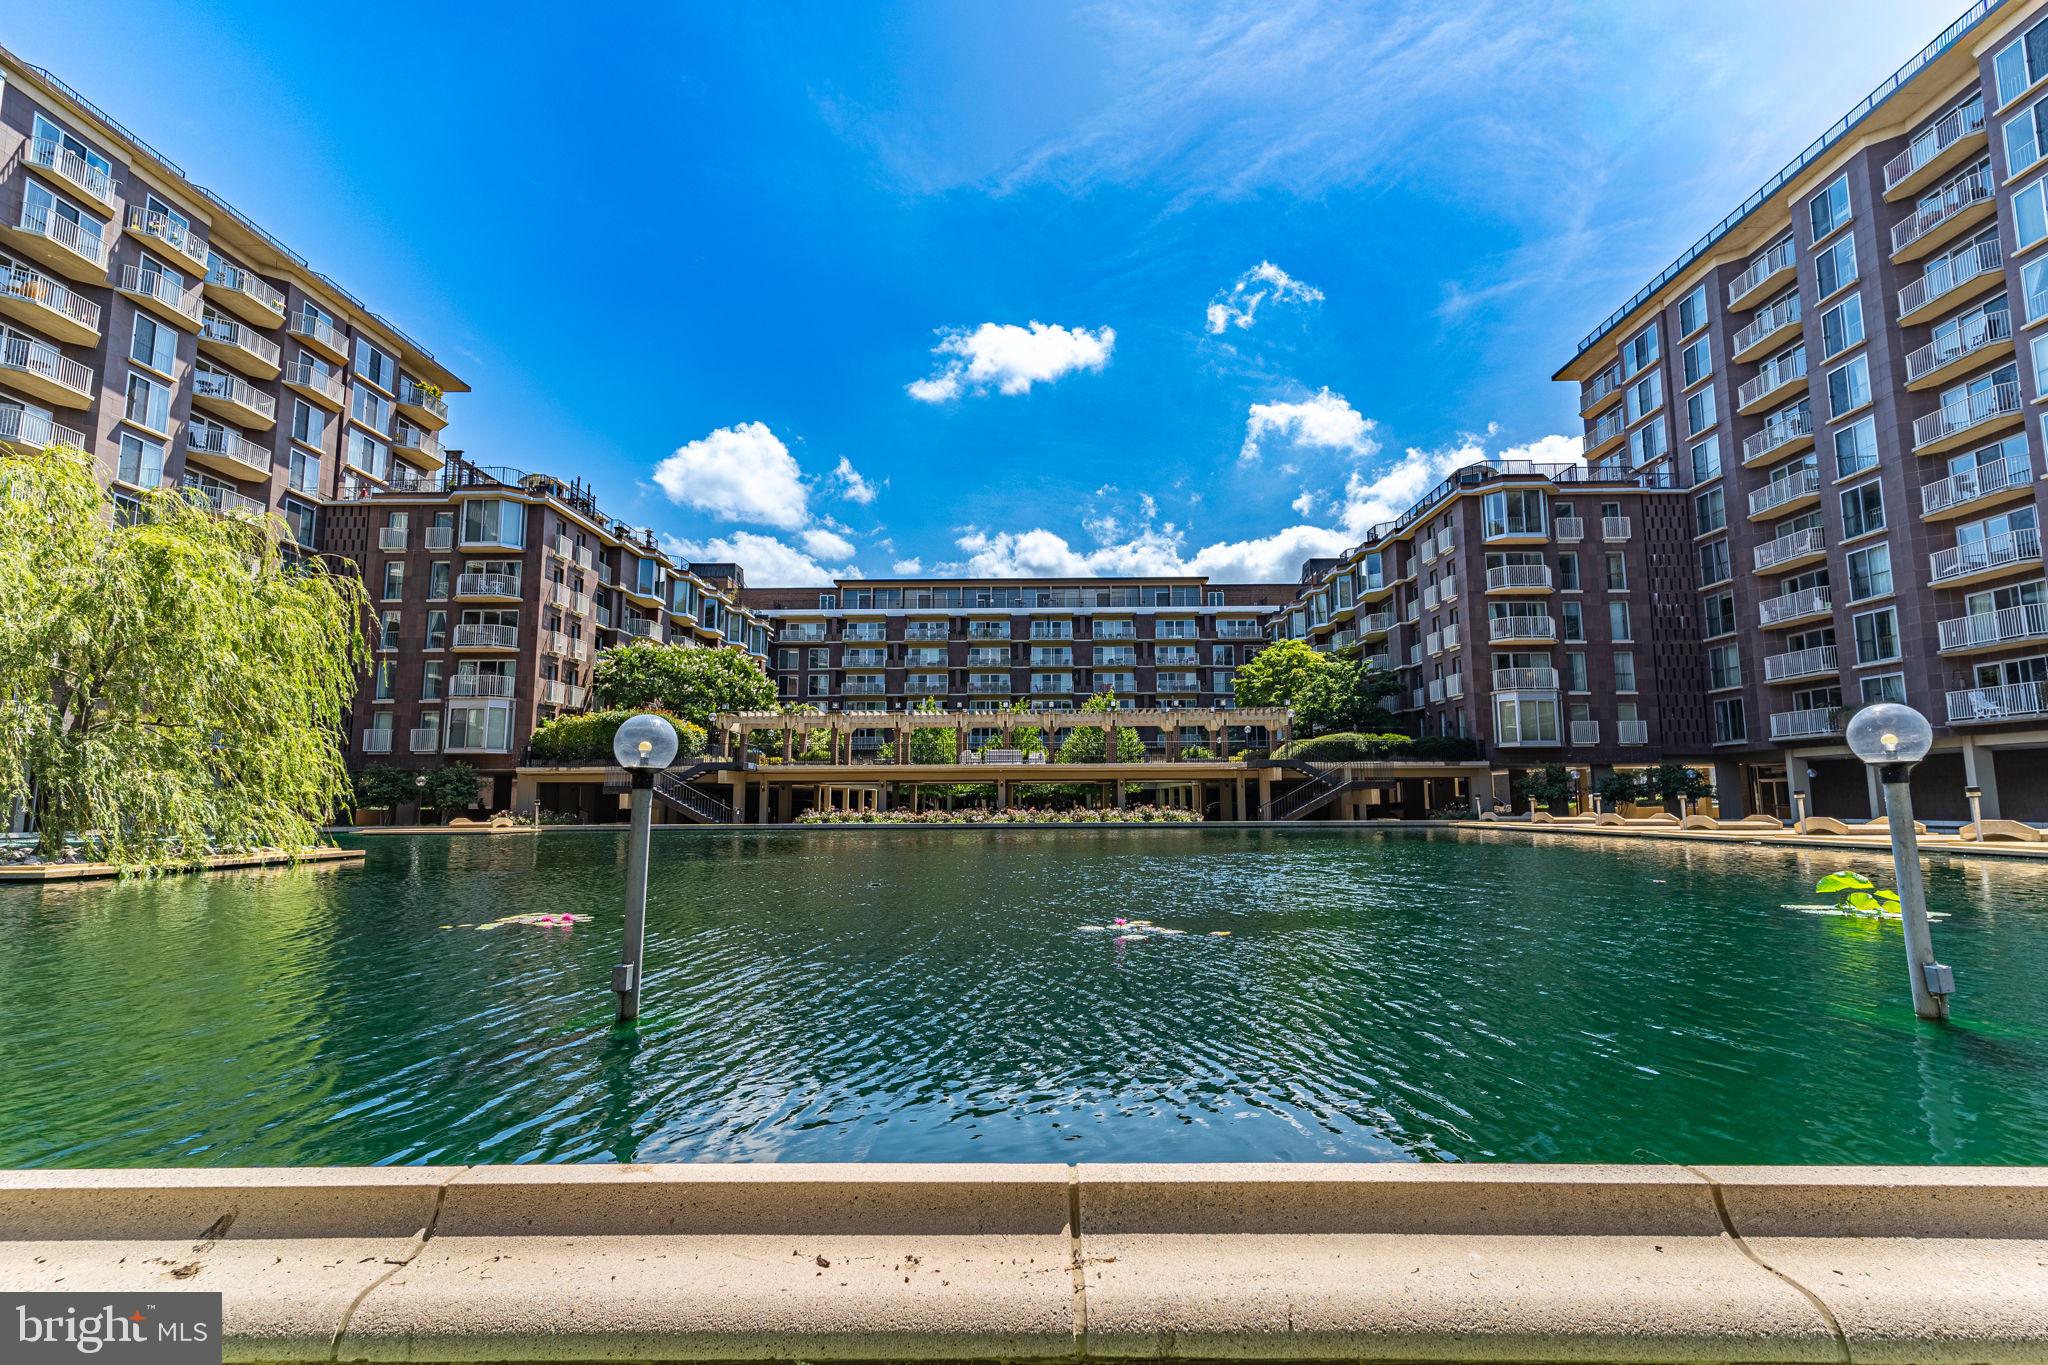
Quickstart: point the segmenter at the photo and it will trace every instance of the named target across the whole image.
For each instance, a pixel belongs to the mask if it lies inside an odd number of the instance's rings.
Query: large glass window
[[[1845,236],[1814,256],[1818,297],[1825,298],[1850,285],[1858,278],[1858,270],[1854,236]]]
[[[2014,193],[2012,198],[2017,248],[2024,250],[2048,237],[2048,200],[2043,199],[2048,193],[2048,182],[2037,179]]]
[[[1717,698],[1712,705],[1713,729],[1713,742],[1718,745],[1747,742],[1746,719],[1742,697]]]
[[[1847,176],[1845,172],[1808,203],[1813,242],[1818,242],[1848,221],[1851,216]]]
[[[125,397],[124,416],[129,420],[154,432],[163,433],[169,429],[170,386],[131,370],[128,377]]]
[[[1993,63],[1998,102],[2001,106],[2015,99],[2048,72],[2048,18],[2031,25],[2021,36],[1997,51]]]
[[[172,370],[177,348],[177,336],[174,331],[147,312],[138,311],[135,315],[130,352],[130,359],[168,376]]]
[[[1863,665],[1895,661],[1900,657],[1900,651],[1895,609],[1890,606],[1876,610],[1857,614],[1852,617],[1857,663]]]
[[[1704,587],[1729,581],[1732,577],[1732,559],[1729,544],[1724,538],[1701,544],[1698,551],[1700,586]]]
[[[1692,394],[1686,400],[1687,422],[1687,435],[1695,436],[1714,425],[1716,420],[1715,391],[1709,386]]]
[[[1689,388],[1709,376],[1713,370],[1711,337],[1702,336],[1686,346],[1681,353],[1682,368],[1684,385]]]
[[[1821,327],[1824,359],[1831,358],[1865,340],[1863,312],[1860,294],[1850,296],[1837,305],[1824,311],[1821,316]]]
[[[1886,525],[1881,483],[1876,480],[1870,480],[1844,491],[1840,496],[1845,539],[1882,530]]]
[[[1495,704],[1496,738],[1501,744],[1556,743],[1559,737],[1558,704],[1555,699],[1497,698]]]
[[[395,377],[395,363],[391,357],[365,339],[358,338],[355,351],[355,372],[357,376],[387,391],[393,388]]]
[[[1850,425],[1836,430],[1832,436],[1838,478],[1847,477],[1875,466],[1878,456],[1875,434],[1874,417],[1867,416]]]
[[[1486,493],[1483,502],[1487,537],[1530,535],[1547,535],[1548,525],[1544,491],[1540,489],[1513,489]]]
[[[1681,337],[1689,337],[1707,325],[1709,319],[1707,286],[1703,282],[1681,299],[1677,307]]]
[[[1710,647],[1707,651],[1708,686],[1711,691],[1742,686],[1740,648],[1733,644],[1723,644]]]
[[[1621,357],[1625,375],[1632,375],[1656,361],[1659,355],[1659,333],[1657,324],[1653,323],[1621,347]]]
[[[137,487],[154,488],[161,484],[164,453],[164,447],[161,442],[149,440],[131,431],[122,431],[119,435],[119,444],[117,476],[120,481]]]
[[[1718,435],[1713,435],[1692,445],[1689,452],[1692,482],[1696,484],[1717,476],[1722,472],[1721,458]]]
[[[1889,595],[1893,589],[1893,582],[1889,544],[1879,543],[1853,551],[1846,556],[1850,600],[1856,601]]]
[[[463,502],[462,540],[466,544],[481,544],[524,547],[525,507],[523,503],[502,499],[470,499]]]
[[[1725,492],[1719,485],[1694,495],[1696,535],[1707,535],[1726,527]]]

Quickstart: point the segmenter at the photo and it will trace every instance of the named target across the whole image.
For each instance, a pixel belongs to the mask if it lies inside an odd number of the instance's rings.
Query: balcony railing
[[[1751,322],[1736,332],[1732,339],[1732,350],[1739,355],[1785,328],[1796,325],[1803,319],[1801,296],[1794,292],[1755,315]]]
[[[1827,587],[1815,587],[1798,590],[1759,603],[1761,624],[1767,627],[1784,622],[1831,611],[1831,590]]]
[[[400,403],[416,407],[435,415],[445,423],[448,416],[448,409],[445,400],[440,396],[427,390],[415,381],[402,378],[397,391],[397,399]]]
[[[141,206],[129,206],[126,219],[128,230],[135,234],[161,243],[201,270],[205,269],[208,251],[206,243],[187,225],[164,213],[151,211]]]
[[[620,623],[619,627],[624,633],[637,639],[649,639],[656,637],[657,627],[655,622],[646,618],[634,616],[627,616]]]
[[[1913,429],[1915,449],[1919,449],[1951,438],[1982,424],[2019,413],[2022,407],[2020,387],[2016,381],[2007,381],[1965,396],[1962,400],[1944,405],[1941,409],[1915,419]]]
[[[1764,515],[1774,509],[1817,494],[1821,486],[1821,477],[1818,469],[1806,469],[1790,475],[1771,479],[1766,485],[1753,491],[1749,498],[1749,510],[1752,517]]]
[[[198,498],[218,512],[261,518],[268,512],[265,503],[235,491],[215,482],[208,482],[188,474],[181,483],[188,497]]]
[[[1008,694],[1012,688],[1007,680],[970,680],[967,690],[972,693],[981,694]]]
[[[1810,438],[1813,433],[1811,408],[1801,407],[1788,414],[1777,416],[1767,421],[1763,428],[1743,440],[1742,459],[1746,464],[1803,438]]]
[[[242,323],[216,315],[205,319],[200,332],[202,338],[235,348],[258,360],[266,369],[278,367],[282,351],[278,344]]]
[[[1767,656],[1763,662],[1766,682],[1778,682],[1818,676],[1833,676],[1839,672],[1837,646],[1827,645],[1789,651]]]
[[[1899,316],[1903,319],[1937,301],[1954,289],[1971,280],[2003,271],[2004,262],[2002,244],[1994,237],[1934,263],[1922,275],[1901,289],[1897,296]]]
[[[1582,442],[1582,450],[1588,454],[1620,436],[1622,429],[1622,415],[1619,411],[1606,414],[1589,428]]]
[[[116,185],[108,172],[92,165],[82,157],[67,148],[56,138],[32,138],[23,154],[29,163],[50,170],[71,185],[106,206],[112,206],[116,196]]]
[[[1990,202],[1995,192],[1994,182],[1988,167],[1981,167],[1945,185],[1936,201],[1920,209],[1894,226],[1892,232],[1892,249],[1895,254],[1904,250],[1945,223],[1976,206]]]
[[[107,245],[105,235],[95,228],[83,226],[56,213],[52,208],[23,202],[18,222],[21,229],[53,242],[95,267],[103,270],[107,263]]]
[[[1951,691],[1946,696],[1948,722],[1952,725],[1995,722],[2048,715],[2048,696],[2039,683],[2028,682],[2012,685]]]
[[[408,734],[410,752],[415,753],[436,753],[440,746],[440,731],[438,726],[411,728]]]
[[[348,355],[347,338],[330,323],[323,318],[302,312],[293,316],[286,326],[291,335],[320,347],[330,357]]]
[[[2030,455],[2024,453],[1953,475],[1922,487],[1923,513],[1929,515],[1940,513],[2007,490],[2024,487],[2032,482]]]
[[[0,371],[11,371],[34,376],[70,392],[89,403],[94,391],[94,374],[92,369],[66,357],[53,345],[25,336],[17,334],[6,337],[0,348]]]
[[[201,320],[202,296],[198,286],[181,286],[160,270],[148,269],[133,264],[120,267],[117,288],[126,294],[149,298],[196,325]]]
[[[1777,358],[1760,365],[1756,374],[1738,388],[1738,408],[1747,408],[1767,395],[1786,385],[1806,378],[1808,374],[1807,356],[1801,349],[1789,358]]]
[[[1619,390],[1623,381],[1618,368],[1609,367],[1584,386],[1581,397],[1581,412],[1587,411],[1595,407]]]
[[[1947,337],[1938,337],[1908,354],[1905,367],[1909,383],[2012,339],[2010,311],[2001,310],[1983,315],[1973,327],[1957,329]]]
[[[1754,259],[1746,270],[1728,286],[1728,306],[1733,307],[1772,276],[1783,272],[1794,264],[1796,255],[1793,239],[1788,236]]]
[[[479,596],[492,597],[518,597],[521,593],[520,576],[485,572],[464,572],[457,578],[456,593],[459,597]]]
[[[341,374],[331,370],[323,372],[304,358],[285,365],[283,372],[283,382],[319,393],[337,407],[344,401],[345,392]]]
[[[1596,720],[1571,720],[1569,724],[1571,743],[1576,746],[1597,746],[1600,742],[1600,723]]]
[[[1823,552],[1825,548],[1825,534],[1821,528],[1815,527],[1795,531],[1756,546],[1753,551],[1755,569],[1761,572],[1803,557]]]
[[[1934,584],[2041,559],[2041,549],[2038,529],[2021,528],[1936,552],[1930,558],[1930,579]]]
[[[1448,675],[1444,680],[1446,698],[1454,700],[1464,697],[1464,686],[1461,672]]]
[[[1601,534],[1603,542],[1612,543],[1619,543],[1629,541],[1632,535],[1632,526],[1629,518],[1625,516],[1606,516],[1601,518]]]
[[[2048,638],[2048,604],[2026,603],[2012,607],[1943,620],[1939,624],[1939,649],[1953,651],[1995,647],[2004,644]]]
[[[473,674],[459,673],[449,681],[449,696],[460,698],[511,698],[514,694],[514,679],[509,676],[490,674]],[[479,626],[471,629],[485,629]]]
[[[425,533],[425,547],[431,551],[447,551],[453,548],[453,526],[429,526]]]
[[[1617,722],[1617,741],[1619,745],[1627,747],[1639,747],[1648,745],[1648,726],[1646,720],[1621,720]]]
[[[1555,519],[1553,525],[1553,535],[1555,540],[1561,543],[1576,543],[1584,540],[1585,526],[1584,518],[1577,516],[1562,516]]]
[[[1492,591],[1523,589],[1550,589],[1552,582],[1551,570],[1548,565],[1513,564],[1487,568],[1487,590]]]
[[[0,406],[0,443],[23,449],[43,450],[56,446],[69,446],[84,450],[86,438],[82,431],[57,423],[49,417],[22,407]]]
[[[282,292],[248,270],[221,261],[206,274],[206,281],[251,299],[266,311],[283,316],[286,298]]]
[[[187,448],[200,453],[221,457],[248,471],[250,477],[268,477],[271,469],[271,451],[245,439],[240,433],[219,424],[195,420],[186,425]]]
[[[362,733],[360,744],[361,752],[368,754],[383,754],[391,752],[393,732],[387,729],[369,729]]]
[[[1825,707],[1772,713],[1770,717],[1770,737],[1775,741],[1832,736],[1840,731],[1842,710],[1838,707]]]
[[[99,304],[79,294],[63,282],[26,266],[17,264],[10,270],[0,273],[0,295],[32,303],[98,336],[102,311]]]
[[[1525,691],[1529,690],[1554,691],[1559,686],[1557,670],[1553,667],[1525,667],[1492,670],[1492,688],[1497,691]]]
[[[1884,167],[1884,181],[1887,192],[1955,145],[1959,140],[1986,130],[1984,98],[1980,95],[1967,104],[1951,112],[1935,125],[1930,138],[1917,138],[1905,149],[1887,161]]]
[[[455,626],[454,643],[457,648],[483,648],[516,649],[518,642],[517,627],[513,625],[495,624],[460,623]]]
[[[195,371],[192,376],[193,391],[195,395],[227,401],[274,420],[276,400],[273,396],[256,389],[238,377],[218,372]]]
[[[1489,619],[1489,641],[1518,640],[1547,640],[1556,638],[1556,624],[1554,618],[1546,614],[1517,614],[1505,616],[1497,616]]]

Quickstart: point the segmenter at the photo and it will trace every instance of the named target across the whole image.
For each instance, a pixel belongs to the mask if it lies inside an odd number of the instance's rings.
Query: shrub
[[[1205,745],[1200,744],[1184,745],[1179,752],[1180,761],[1210,761],[1213,757],[1211,750]]]
[[[1470,761],[1480,757],[1477,742],[1468,736],[1425,736],[1408,741],[1406,752],[1409,757],[1425,761]]]
[[[1396,733],[1364,734],[1351,731],[1294,740],[1274,751],[1275,758],[1332,763],[1343,762],[1375,761],[1406,752],[1414,742],[1409,736]]]
[[[640,711],[619,709],[558,716],[541,724],[533,733],[530,750],[533,761],[545,763],[612,763],[612,743],[620,724]],[[707,737],[704,728],[668,713],[654,712],[665,715],[678,729],[678,762],[700,758],[706,749]]]

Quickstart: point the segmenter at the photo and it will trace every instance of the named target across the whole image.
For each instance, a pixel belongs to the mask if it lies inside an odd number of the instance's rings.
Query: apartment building
[[[1324,652],[1359,658],[1396,673],[1402,687],[1391,705],[1418,734],[1470,737],[1504,775],[1560,761],[1589,779],[1595,770],[1707,755],[1708,716],[1698,681],[1700,661],[1690,579],[1692,532],[1687,494],[1665,472],[1497,461],[1459,469],[1341,556],[1307,562],[1297,598],[1271,620],[1274,636],[1306,640]]]
[[[423,769],[459,758],[493,779],[492,809],[510,805],[512,776],[538,723],[556,714],[585,708],[596,651],[640,639],[694,647],[739,647],[766,666],[770,631],[762,616],[740,604],[744,576],[735,564],[684,564],[662,550],[654,533],[605,515],[586,484],[513,469],[480,466],[450,451],[442,470],[399,474],[384,483],[346,485],[329,510],[320,548],[359,563],[377,618],[374,669],[356,700],[350,728],[353,761]]]
[[[1866,702],[1905,701],[1932,719],[1940,739],[1919,777],[1919,809],[1933,818],[1966,818],[1965,787],[1981,789],[1986,815],[2048,819],[2048,617],[2040,542],[2048,304],[2048,8],[2041,0],[1982,0],[1594,330],[1555,377],[1577,385],[1589,460],[1659,474],[1688,489],[1693,536],[1692,590],[1714,757],[1758,806],[1783,811],[1803,791],[1822,813],[1862,813],[1877,798],[1839,737],[1848,715]]]
[[[467,387],[427,350],[56,77],[0,48],[0,442],[24,451],[71,443],[92,453],[117,505],[143,489],[185,486],[224,510],[281,514],[302,546],[317,548],[323,510],[346,491],[440,469],[448,396]]]
[[[741,598],[775,627],[774,675],[783,699],[832,711],[903,709],[928,701],[963,711],[993,711],[1020,704],[1042,709],[1071,709],[1098,692],[1113,691],[1124,708],[1230,706],[1236,668],[1266,643],[1264,622],[1273,607],[1292,598],[1292,585],[1212,584],[1200,577],[1156,578],[1010,580],[970,579],[839,580],[832,588],[747,588]]]

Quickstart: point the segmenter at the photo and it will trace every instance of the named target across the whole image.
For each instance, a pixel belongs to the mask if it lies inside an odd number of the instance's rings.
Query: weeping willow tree
[[[89,856],[136,869],[192,862],[212,851],[307,847],[350,790],[338,737],[366,656],[367,600],[357,580],[291,554],[282,522],[219,513],[171,491],[144,495],[139,518],[112,518],[87,455],[73,448],[22,456],[0,454],[0,803],[24,801],[35,817],[44,856],[59,856],[76,840]]]

